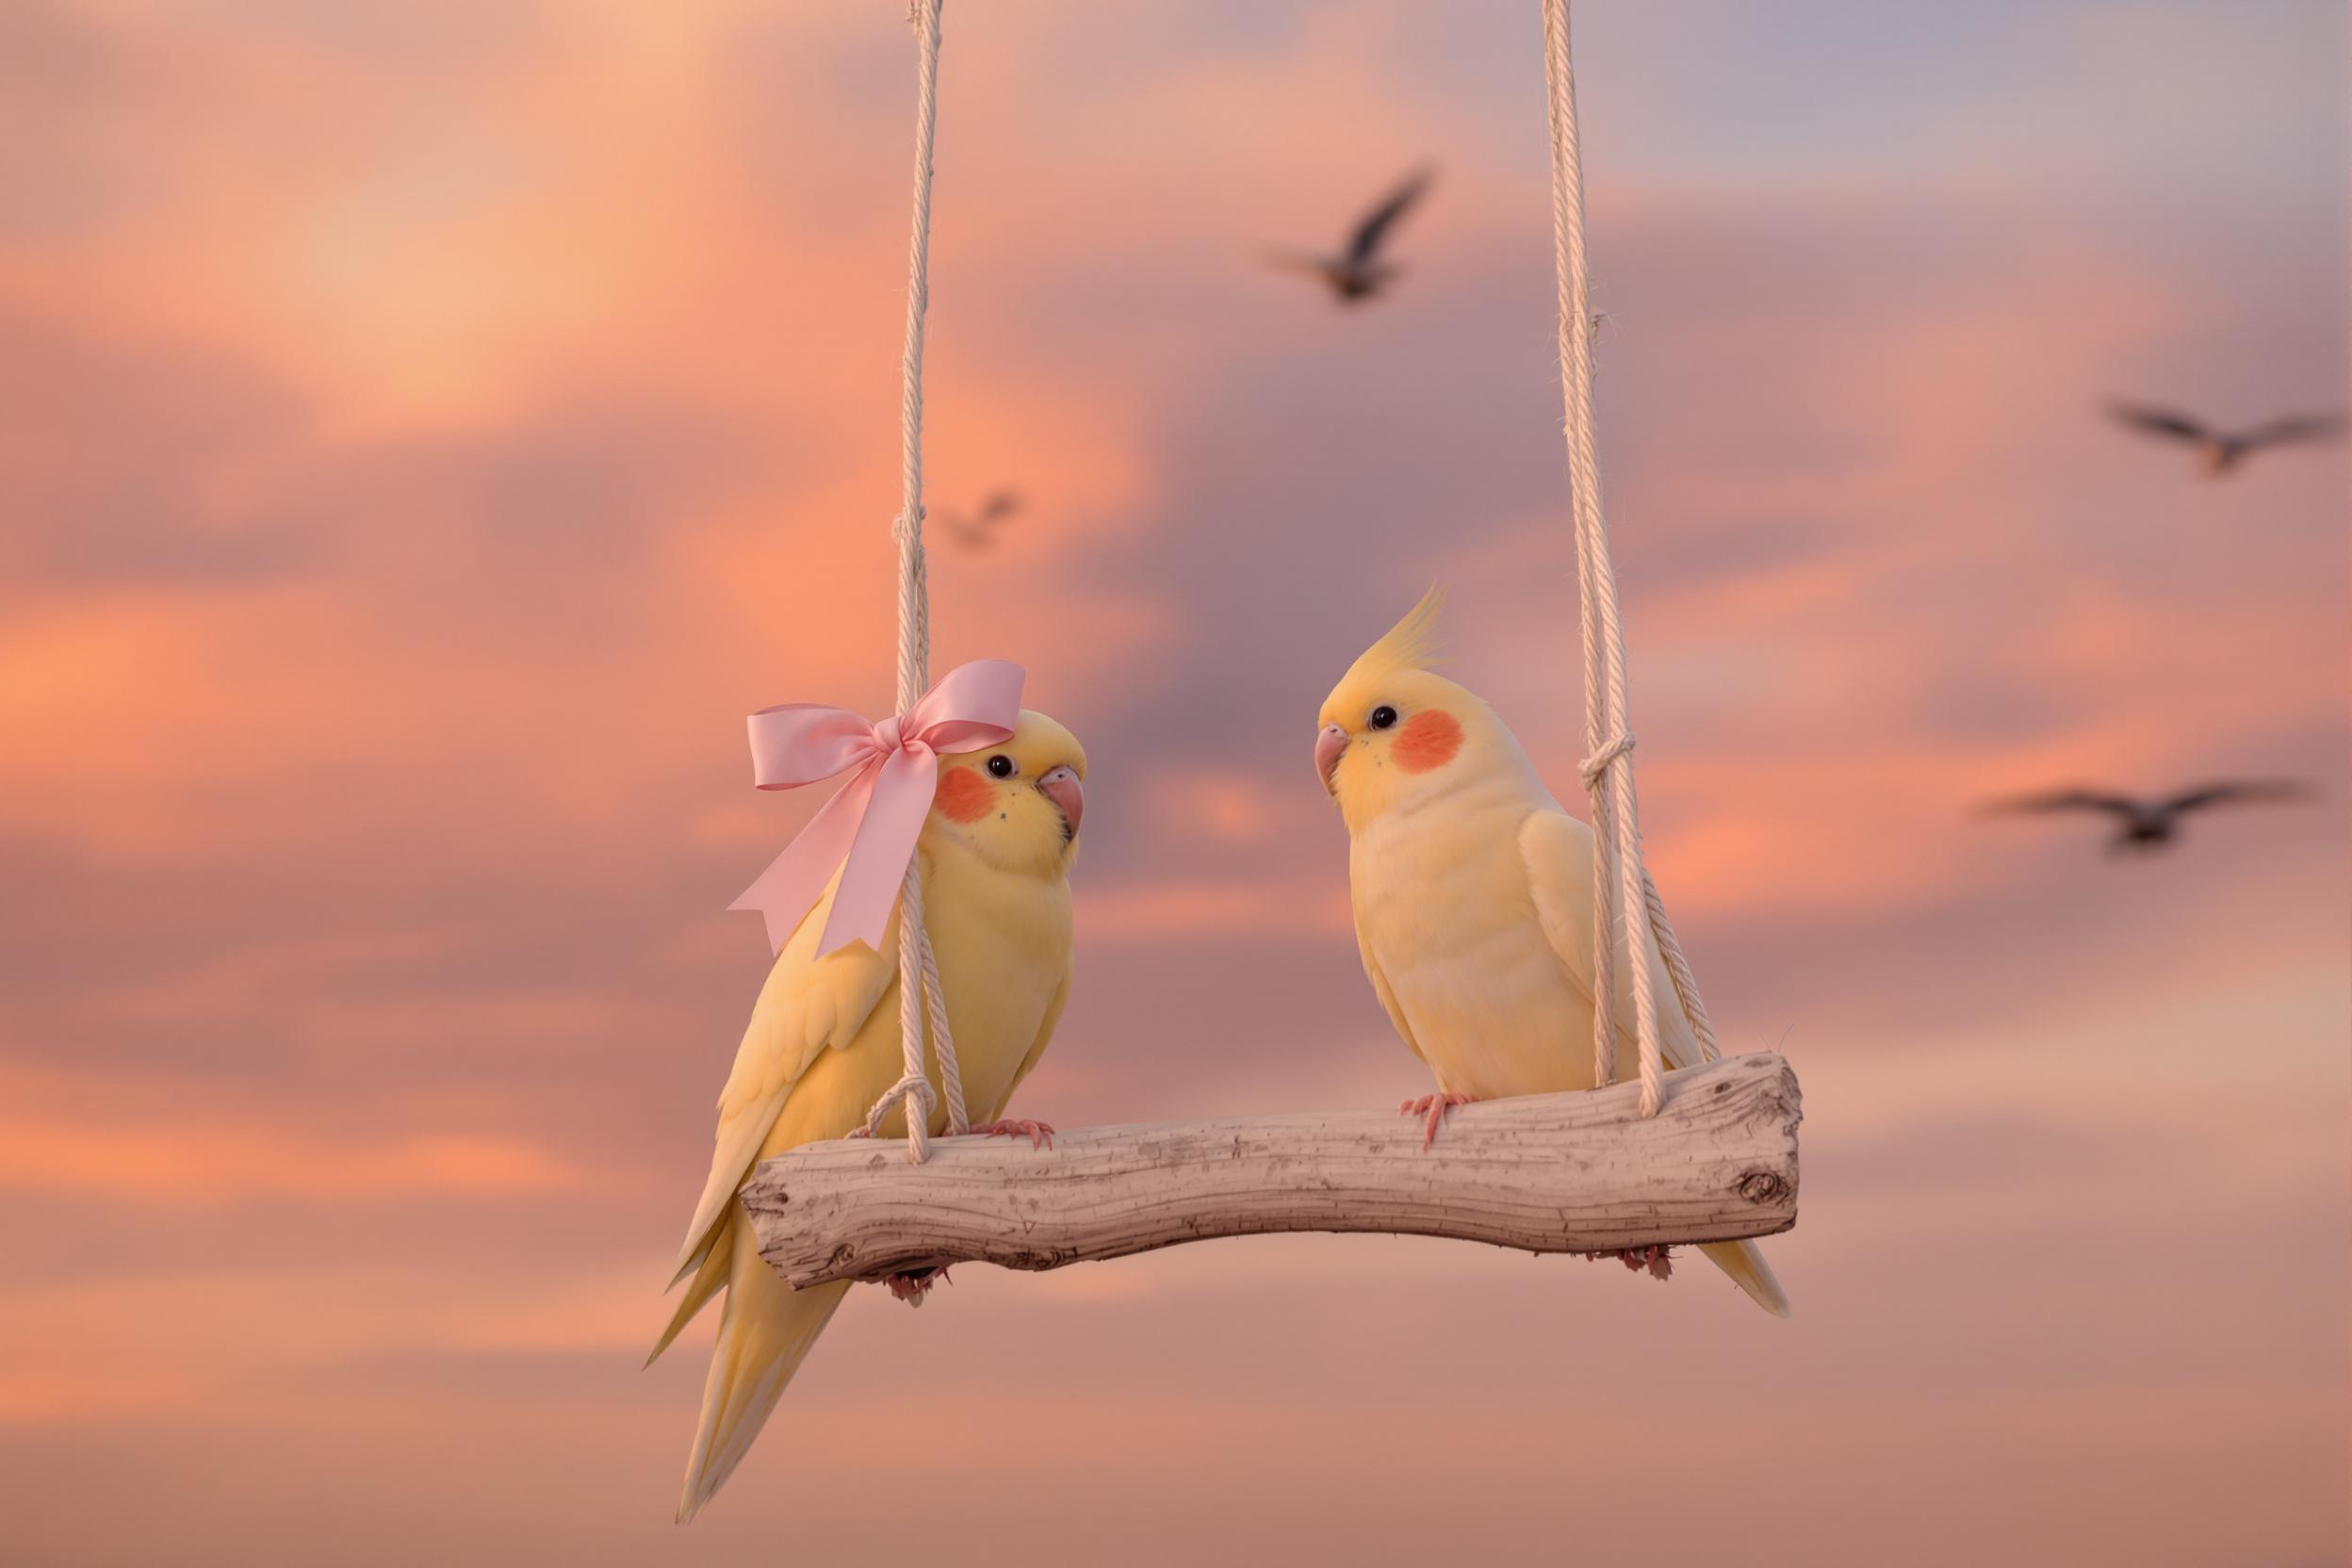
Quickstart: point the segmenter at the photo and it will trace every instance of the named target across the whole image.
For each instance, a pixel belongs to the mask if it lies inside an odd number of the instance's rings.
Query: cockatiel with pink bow
[[[735,1469],[849,1287],[835,1282],[795,1291],[761,1260],[737,1196],[756,1163],[793,1146],[852,1135],[903,1071],[899,1010],[898,917],[894,903],[877,940],[855,940],[821,954],[841,884],[840,873],[789,932],[757,1003],[722,1096],[715,1158],[680,1253],[678,1277],[688,1288],[647,1362],[660,1355],[704,1305],[724,1290],[726,1299],[678,1517],[689,1521]],[[915,844],[929,931],[974,1133],[1050,1135],[1044,1123],[996,1120],[1050,1041],[1069,993],[1073,917],[1069,881],[1083,808],[1086,754],[1069,729],[1043,714],[1022,710],[1003,743],[939,758],[936,784]],[[905,1137],[903,1103],[881,1123],[882,1137]],[[932,1136],[945,1133],[944,1098],[928,1121]]]
[[[1434,1073],[1438,1092],[1407,1103],[1433,1140],[1448,1105],[1491,1098],[1590,1088],[1593,1084],[1593,847],[1591,828],[1561,810],[1510,729],[1478,695],[1430,670],[1441,595],[1435,590],[1355,662],[1323,704],[1315,751],[1316,768],[1348,828],[1351,904],[1362,960],[1379,1001],[1406,1044]],[[1756,1245],[1740,1240],[1699,1249],[1765,1310],[1786,1317],[1788,1302]],[[1664,969],[1651,954],[1664,1060],[1669,1069],[1697,1065],[1700,1049]],[[1630,988],[1619,1007],[1619,1079],[1638,1072]],[[1618,973],[1628,964],[1623,930],[1617,935]]]

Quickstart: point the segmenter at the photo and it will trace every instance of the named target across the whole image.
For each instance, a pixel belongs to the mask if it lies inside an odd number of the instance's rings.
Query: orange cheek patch
[[[1462,735],[1460,724],[1453,716],[1441,710],[1429,710],[1418,713],[1404,726],[1393,745],[1393,756],[1400,770],[1413,774],[1426,773],[1448,763],[1460,750]]]
[[[966,767],[942,770],[935,793],[934,808],[949,820],[960,824],[969,824],[977,821],[994,808],[994,791],[974,770]]]

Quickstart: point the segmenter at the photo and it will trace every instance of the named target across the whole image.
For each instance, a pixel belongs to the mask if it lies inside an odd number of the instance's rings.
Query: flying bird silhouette
[[[2239,431],[2219,431],[2193,416],[2173,411],[2115,400],[2108,403],[2108,413],[2117,421],[2145,434],[2195,445],[2203,471],[2215,478],[2234,470],[2252,453],[2264,448],[2330,439],[2344,429],[2344,419],[2336,414],[2291,416]]]
[[[2088,790],[2071,789],[1996,800],[1982,808],[1986,814],[2047,813],[2076,810],[2106,812],[2119,825],[2107,845],[2109,854],[2159,851],[2174,842],[2180,829],[2180,818],[2189,812],[2221,805],[2272,803],[2306,799],[2313,792],[2307,786],[2294,780],[2257,780],[2213,783],[2186,790],[2165,798],[2149,800]]]
[[[1380,259],[1380,249],[1390,230],[1425,192],[1433,176],[1433,171],[1425,169],[1413,174],[1358,223],[1344,253],[1334,257],[1294,252],[1276,252],[1268,257],[1275,265],[1310,272],[1320,277],[1343,304],[1357,304],[1382,292],[1401,270]]]
[[[992,546],[997,529],[1022,510],[1024,503],[1018,492],[1001,488],[984,498],[977,513],[968,517],[957,512],[941,511],[939,517],[939,523],[956,543],[968,548],[984,549]]]

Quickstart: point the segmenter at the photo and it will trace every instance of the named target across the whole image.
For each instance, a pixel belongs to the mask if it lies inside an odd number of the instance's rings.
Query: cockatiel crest
[[[1442,584],[1433,584],[1406,614],[1354,662],[1332,695],[1360,688],[1367,692],[1388,678],[1410,672],[1432,669],[1442,662],[1439,624],[1446,596]]]
[[[1541,784],[1514,737],[1480,697],[1432,669],[1440,662],[1438,626],[1445,600],[1443,586],[1432,586],[1411,611],[1357,659],[1326,699],[1319,716],[1316,767],[1352,832],[1359,832],[1391,812],[1418,805],[1466,779],[1499,776],[1541,793]]]

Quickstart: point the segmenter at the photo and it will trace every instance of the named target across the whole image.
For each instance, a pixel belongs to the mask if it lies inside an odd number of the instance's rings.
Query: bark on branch
[[[1668,1074],[1664,1107],[1654,1120],[1636,1117],[1637,1086],[1479,1102],[1450,1111],[1432,1149],[1424,1151],[1418,1120],[1379,1112],[1324,1113],[1069,1130],[1045,1151],[1007,1138],[941,1138],[920,1166],[895,1141],[839,1140],[796,1148],[760,1165],[742,1194],[764,1258],[796,1287],[976,1260],[1026,1270],[1104,1260],[1184,1242],[1278,1232],[1371,1232],[1453,1237],[1538,1252],[1593,1251],[1761,1236],[1791,1228],[1797,1217],[1800,1087],[1782,1057],[1761,1053]]]

